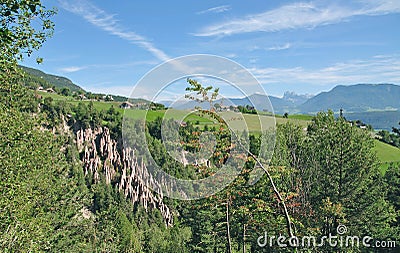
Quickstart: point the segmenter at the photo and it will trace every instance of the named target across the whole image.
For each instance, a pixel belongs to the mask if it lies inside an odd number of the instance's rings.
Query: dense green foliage
[[[2,63],[13,61],[15,59],[22,59],[24,54],[31,55],[33,51],[39,49],[43,43],[53,32],[54,23],[49,18],[55,14],[55,10],[47,10],[39,0],[30,1],[24,0],[6,0],[1,2],[0,7],[0,27],[1,59]],[[38,58],[38,62],[42,61]]]
[[[73,251],[78,249],[86,243],[85,233],[80,233],[81,228],[86,226],[85,222],[79,216],[79,211],[84,205],[86,201],[86,192],[81,183],[82,172],[78,166],[67,161],[65,154],[60,151],[62,144],[66,143],[66,149],[74,148],[61,137],[55,137],[49,132],[39,131],[39,120],[31,119],[29,115],[14,108],[8,109],[1,105],[0,112],[0,125],[1,129],[0,141],[1,149],[0,158],[0,185],[1,199],[0,230],[4,232],[0,236],[0,248],[7,251],[20,252],[32,251],[37,252],[50,250],[55,251],[69,249]]]
[[[243,106],[239,105],[237,108],[241,113],[252,114],[257,114],[257,112],[254,107],[249,105]]]

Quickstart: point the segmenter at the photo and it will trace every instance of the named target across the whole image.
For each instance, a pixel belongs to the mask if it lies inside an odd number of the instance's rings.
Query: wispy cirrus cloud
[[[272,51],[276,51],[285,50],[291,48],[292,45],[290,43],[286,43],[282,45],[273,46],[268,48],[268,50]]]
[[[359,16],[366,15],[370,16],[375,15],[385,15],[391,13],[400,13],[400,1],[382,0],[361,0],[357,6],[351,5],[338,5],[333,2],[327,5],[327,2],[322,2],[324,5],[313,3],[301,2],[285,5],[278,8],[255,14],[208,26],[195,33],[196,36],[224,36],[236,34],[255,32],[272,32],[290,29],[308,28],[312,28],[325,25],[338,23],[346,21],[355,16]]]
[[[158,62],[154,60],[146,60],[144,61],[138,61],[121,63],[113,64],[90,64],[83,66],[71,66],[58,68],[57,70],[62,73],[71,73],[86,69],[94,69],[92,68],[101,69],[106,69],[111,70],[109,69],[118,70],[123,69],[130,68],[141,65],[156,65]]]
[[[69,66],[71,67],[67,67],[59,68],[58,70],[63,73],[70,73],[77,72],[86,68],[85,66]]]
[[[378,55],[369,59],[354,60],[338,63],[318,69],[308,69],[303,67],[283,68],[252,68],[248,70],[254,74],[261,83],[266,85],[271,84],[298,84],[319,85],[317,86],[344,84],[369,83],[400,83],[400,55]]]
[[[59,2],[62,8],[68,11],[78,15],[82,17],[87,21],[97,27],[111,34],[143,48],[152,54],[158,59],[162,61],[166,61],[171,58],[164,52],[155,46],[147,39],[145,37],[127,29],[120,25],[114,14],[110,14],[99,8],[93,4],[88,1],[60,1]]]
[[[228,5],[220,5],[222,6],[213,7],[202,11],[196,12],[198,13],[195,13],[201,15],[199,14],[214,13],[220,13],[225,12],[230,10],[232,8]]]

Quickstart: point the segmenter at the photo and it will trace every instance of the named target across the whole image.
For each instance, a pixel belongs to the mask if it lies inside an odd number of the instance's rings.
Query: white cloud
[[[384,56],[380,55],[377,57],[373,57],[370,59],[348,61],[317,69],[307,69],[302,67],[284,68],[252,68],[248,70],[256,76],[260,83],[268,85],[269,84],[282,84],[317,85],[321,86],[326,85],[349,84],[364,83],[400,83],[400,59],[399,55],[388,55]]]
[[[198,12],[196,13],[198,14],[215,13],[220,13],[225,12],[230,10],[232,8],[228,5],[221,5],[223,6],[219,6],[211,8]]]
[[[391,13],[400,13],[400,1],[380,0],[375,1],[371,0],[358,1],[362,4],[358,7],[350,6],[341,6],[334,4],[322,6],[314,3],[308,3],[302,2],[285,5],[275,9],[266,11],[262,13],[250,15],[240,18],[221,23],[208,26],[203,29],[195,35],[200,36],[225,36],[235,34],[254,32],[272,32],[290,29],[309,28],[313,28],[319,26],[337,23],[346,21],[352,17],[363,15],[383,15]]]
[[[284,43],[286,44],[270,47],[269,46],[268,50],[273,51],[285,50],[290,48],[291,46],[291,44],[289,43]]]
[[[79,71],[84,69],[87,67],[83,66],[79,67],[80,66],[72,66],[68,67],[60,68],[59,71],[63,73],[71,73]]]
[[[114,64],[91,64],[84,66],[72,66],[59,68],[58,71],[62,73],[71,73],[86,69],[94,68],[101,69],[113,69],[115,70],[129,68],[141,65],[156,65],[157,63],[156,61],[152,60],[149,60],[145,61],[138,61],[122,63]]]
[[[87,21],[92,24],[109,33],[120,38],[128,41],[133,44],[137,45],[143,48],[152,54],[158,59],[162,61],[166,61],[171,58],[164,52],[156,47],[151,43],[144,37],[132,31],[127,30],[120,25],[118,21],[113,14],[109,14],[87,1],[76,1],[72,2],[66,1],[59,1],[60,5],[66,10],[81,16]]]
[[[358,0],[365,5],[364,6],[361,10],[360,10],[358,14],[361,15],[383,15],[393,13],[399,13],[400,11],[400,2],[397,0]]]

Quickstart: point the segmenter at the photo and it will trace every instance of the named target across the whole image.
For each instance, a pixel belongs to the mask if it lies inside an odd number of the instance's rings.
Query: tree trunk
[[[230,196],[227,200],[226,205],[226,218],[227,234],[228,250],[229,253],[232,253],[231,239],[230,232],[229,214],[229,208]]]
[[[243,253],[246,253],[246,238],[245,240],[246,236],[246,225],[247,224],[243,223]]]

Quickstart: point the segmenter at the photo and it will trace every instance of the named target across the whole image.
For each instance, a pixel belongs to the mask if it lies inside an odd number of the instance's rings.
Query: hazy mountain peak
[[[309,99],[313,97],[313,95],[309,94],[298,94],[293,91],[285,91],[282,99],[287,101],[291,102],[296,105],[299,105],[305,102]]]

